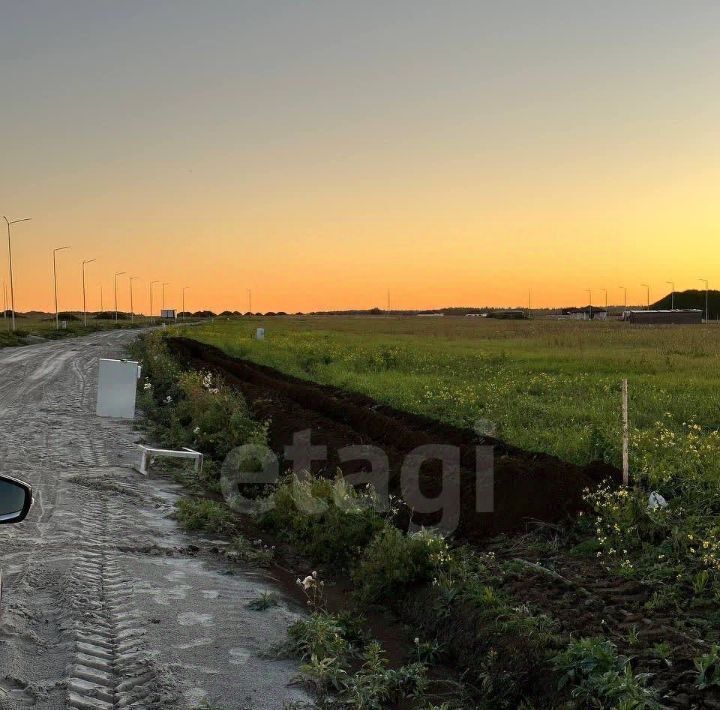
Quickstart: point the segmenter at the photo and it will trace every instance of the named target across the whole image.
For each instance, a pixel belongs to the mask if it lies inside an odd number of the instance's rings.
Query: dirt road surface
[[[0,350],[0,471],[32,482],[36,502],[28,519],[20,525],[0,527],[0,564],[4,578],[3,611],[0,620],[0,708],[13,710],[27,707],[84,709],[190,707],[263,710],[284,708],[288,703],[308,700],[291,681],[297,670],[292,663],[261,658],[261,652],[284,637],[286,627],[298,614],[286,603],[262,612],[248,610],[245,603],[272,587],[272,581],[252,572],[229,568],[204,550],[214,542],[186,536],[169,516],[180,489],[159,479],[145,479],[129,467],[137,456],[133,423],[97,418],[94,413],[98,358],[121,357],[134,332],[112,332],[52,343]]]

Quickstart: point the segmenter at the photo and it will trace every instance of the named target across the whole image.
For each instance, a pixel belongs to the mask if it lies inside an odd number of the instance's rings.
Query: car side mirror
[[[31,486],[19,480],[6,476],[0,476],[0,525],[18,523],[25,519],[29,511],[33,501]]]

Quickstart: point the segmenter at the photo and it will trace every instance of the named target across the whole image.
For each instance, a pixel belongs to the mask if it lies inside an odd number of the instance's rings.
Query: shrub
[[[448,546],[444,539],[427,530],[422,530],[413,534],[406,534],[394,527],[386,525],[375,536],[365,551],[360,562],[353,575],[357,598],[364,604],[381,603],[391,603],[402,598],[411,588],[431,581],[440,568],[448,560]]]
[[[634,675],[628,657],[618,656],[615,645],[608,640],[599,638],[583,638],[578,640],[572,640],[565,651],[553,659],[554,668],[561,673],[559,684],[559,689],[570,688],[572,698],[590,706],[621,708],[628,710],[653,710],[661,707],[654,697],[653,691],[644,686],[649,676],[645,674]]]
[[[699,689],[705,689],[714,686],[720,686],[720,646],[714,644],[709,653],[694,659],[694,663],[697,671],[697,677],[696,684]]]
[[[267,426],[254,421],[242,395],[213,374],[191,371],[184,372],[170,355],[162,333],[154,332],[138,340],[133,347],[133,353],[141,362],[145,378],[140,384],[140,404],[154,426],[153,435],[164,445],[175,448],[190,447],[200,449],[208,458],[209,468],[205,477],[199,477],[199,482],[212,488],[219,475],[219,468],[212,463],[223,460],[232,449],[243,444],[267,444]]]
[[[221,534],[226,535],[231,535],[237,532],[237,525],[233,513],[222,503],[210,500],[200,499],[182,499],[176,502],[176,516],[178,520],[187,530]]]
[[[253,421],[244,399],[241,395],[210,374],[197,372],[186,372],[179,375],[177,381],[178,400],[172,416],[179,426],[174,429],[180,432],[178,445],[189,445],[199,448],[211,458],[222,461],[233,448],[248,443],[266,444],[266,432],[264,427]]]
[[[274,548],[264,545],[258,539],[254,544],[241,535],[236,535],[232,541],[227,556],[241,561],[254,566],[265,567],[269,567],[273,561],[274,555]]]
[[[377,641],[371,641],[362,647],[357,638],[355,624],[347,622],[346,618],[324,612],[315,612],[309,617],[293,624],[288,631],[288,639],[282,648],[283,652],[304,661],[300,668],[301,678],[325,696],[322,700],[322,707],[353,708],[360,710],[380,710],[403,700],[423,697],[428,685],[426,666],[420,662],[411,663],[398,669],[389,669],[382,647]],[[353,673],[352,667],[358,658],[361,663],[360,669]]]
[[[428,685],[426,665],[419,662],[412,663],[395,670],[387,668],[387,662],[382,647],[376,640],[367,645],[362,655],[362,666],[358,672],[349,676],[337,700],[349,707],[371,710],[381,710],[389,705],[395,705],[399,702],[421,697],[425,694]]]
[[[289,627],[287,640],[281,650],[288,655],[303,661],[308,661],[313,657],[321,659],[334,659],[342,664],[347,663],[354,654],[353,646],[345,637],[346,629],[340,617],[334,615],[327,612],[317,612],[304,619],[299,620]]]
[[[302,481],[295,474],[283,481],[265,503],[264,510],[259,517],[261,525],[300,545],[306,554],[316,561],[335,564],[345,568],[350,566],[351,562],[385,524],[384,520],[375,508],[372,493],[358,493],[339,476],[335,481],[307,475]]]

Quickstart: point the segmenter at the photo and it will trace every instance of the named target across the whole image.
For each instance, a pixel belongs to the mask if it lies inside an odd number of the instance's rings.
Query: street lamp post
[[[532,317],[531,316],[531,301],[532,293],[530,288],[528,291],[528,318]]]
[[[641,286],[646,288],[647,290],[647,310],[650,310],[650,286],[647,284],[641,284]]]
[[[592,289],[586,289],[587,294],[588,292],[589,300],[589,320],[592,320]]]
[[[605,298],[605,309],[607,313],[608,305],[608,294],[607,289],[603,288],[604,289],[600,289],[604,292]]]
[[[84,326],[87,326],[87,317],[86,294],[85,268],[86,264],[95,262],[97,259],[92,259],[88,260],[83,260],[82,265],[82,280],[83,302],[83,318]],[[101,298],[101,313],[102,311],[102,296]],[[102,294],[102,287],[101,292]]]
[[[118,313],[117,290],[117,276],[126,274],[125,270],[124,272],[116,272],[114,276],[114,297],[115,319],[116,324],[118,320]]]
[[[182,288],[182,320],[185,320],[185,292],[190,288],[186,286]]]
[[[623,286],[619,286],[619,288],[624,290],[624,309],[627,310],[627,288]]]
[[[150,282],[149,290],[150,296],[150,315],[151,319],[154,319],[153,302],[153,285],[161,282],[159,280],[155,280]]]
[[[54,290],[54,302],[55,306],[56,326],[56,330],[59,330],[59,315],[58,304],[57,281],[56,255],[58,251],[70,249],[69,245],[57,248],[53,249],[53,268]]]
[[[16,328],[15,321],[14,285],[13,278],[12,254],[11,245],[11,232],[10,227],[15,224],[22,222],[30,221],[32,218],[27,218],[10,221],[5,215],[4,218],[7,225],[8,247],[9,267],[10,289],[11,307],[12,329],[14,332]]]
[[[671,286],[671,310],[674,310],[674,303],[675,283],[672,281],[667,281],[666,283]]]
[[[709,280],[701,278],[699,280],[705,283],[705,320],[707,324],[709,321]]]
[[[129,279],[130,301],[131,322],[134,322],[134,317],[133,296],[133,281],[140,278],[132,275]]]
[[[165,310],[165,286],[170,285],[170,282],[163,282],[162,285],[162,310]]]

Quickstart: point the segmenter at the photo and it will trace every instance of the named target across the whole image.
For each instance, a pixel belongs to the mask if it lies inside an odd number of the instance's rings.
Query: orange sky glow
[[[136,311],[147,312],[149,281],[166,281],[166,306],[180,308],[182,286],[186,286],[188,309],[248,310],[247,289],[252,289],[255,312],[385,307],[388,288],[393,308],[526,305],[530,289],[533,306],[581,305],[592,287],[594,303],[622,303],[624,285],[631,303],[644,303],[647,282],[655,299],[675,288],[701,288],[700,276],[720,288],[720,101],[715,70],[720,60],[720,4],[707,2],[582,2],[438,3],[401,0],[391,5],[358,3],[218,2],[15,3],[0,28],[0,93],[3,97],[0,214],[33,220],[13,227],[16,310],[52,310],[52,248],[71,245],[58,255],[60,309],[81,308],[81,260],[96,258],[87,271],[89,310],[112,306],[114,272],[134,274]],[[0,279],[7,280],[7,247],[3,221],[0,243]],[[119,308],[129,309],[127,277],[119,279]]]

